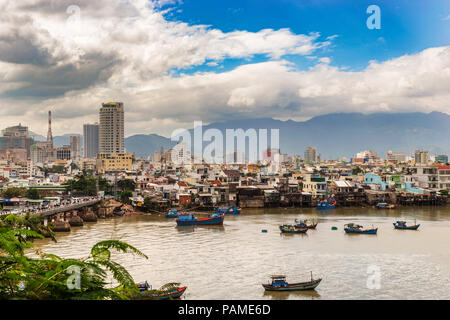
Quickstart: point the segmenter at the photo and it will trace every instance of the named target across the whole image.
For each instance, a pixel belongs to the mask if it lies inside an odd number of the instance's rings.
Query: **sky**
[[[179,0],[0,0],[0,115],[3,127],[20,123],[28,125],[33,132],[45,134],[47,130],[47,112],[52,109],[54,134],[81,133],[83,123],[95,123],[98,118],[98,110],[103,102],[120,101],[125,105],[126,135],[155,133],[169,137],[174,129],[193,127],[194,120],[208,123],[227,120],[269,117],[276,119],[302,121],[318,115],[340,112],[450,112],[450,1],[423,0],[231,0],[225,1]],[[380,29],[369,29],[367,23],[373,13],[366,10],[374,4],[380,9]]]

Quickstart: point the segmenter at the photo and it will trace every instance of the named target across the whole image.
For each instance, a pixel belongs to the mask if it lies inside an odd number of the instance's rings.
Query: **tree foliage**
[[[138,294],[138,289],[132,277],[126,269],[112,259],[112,250],[121,253],[130,253],[147,259],[146,255],[132,246],[123,242],[115,240],[102,241],[93,246],[89,256],[83,259],[67,259],[54,255],[37,252],[37,259],[26,255],[25,251],[32,248],[34,239],[43,237],[43,232],[52,235],[51,230],[42,225],[42,217],[28,216],[23,218],[13,215],[0,217],[0,299],[64,300],[69,299],[95,300],[112,299],[127,299]],[[116,287],[107,281],[109,273],[113,277]]]

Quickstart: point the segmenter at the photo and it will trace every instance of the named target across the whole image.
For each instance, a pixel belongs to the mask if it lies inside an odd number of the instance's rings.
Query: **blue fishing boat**
[[[395,205],[386,203],[384,202],[376,204],[376,208],[381,209],[391,209],[395,208]]]
[[[311,272],[311,281],[306,282],[296,283],[289,284],[286,280],[286,276],[282,275],[277,275],[271,276],[271,281],[267,284],[262,284],[262,285],[266,291],[295,291],[310,290],[314,290],[320,283],[323,280],[321,279],[314,280]]]
[[[363,226],[352,223],[351,223],[344,225],[344,229],[346,233],[361,234],[377,234],[377,232],[378,228],[367,229],[363,229]]]
[[[416,224],[409,226],[406,225],[406,221],[398,221],[394,223],[393,224],[395,228],[395,229],[404,230],[417,230],[420,226],[420,224]]]
[[[297,227],[293,225],[281,225],[283,226],[279,226],[281,232],[284,233],[290,233],[303,234],[307,232],[309,228]]]
[[[325,210],[334,209],[336,206],[336,201],[332,198],[330,198],[330,199],[322,201],[320,201],[317,205],[316,209],[321,210]]]
[[[216,211],[218,213],[233,215],[239,215],[241,212],[239,207],[236,207],[230,206],[226,208],[217,208]]]
[[[316,229],[316,228],[318,224],[317,222],[312,221],[310,225],[307,224],[308,221],[306,220],[300,220],[296,219],[295,222],[297,224],[293,225],[298,228]]]
[[[166,215],[166,218],[176,218],[181,214],[179,214],[178,210],[174,209],[170,209]]]
[[[225,215],[223,214],[214,213],[206,217],[198,218],[193,215],[194,214],[190,214],[179,216],[176,220],[176,222],[178,226],[187,226],[208,225],[222,225],[224,220]]]

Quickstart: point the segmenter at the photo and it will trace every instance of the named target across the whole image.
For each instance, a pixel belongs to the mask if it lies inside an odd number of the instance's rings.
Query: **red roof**
[[[450,170],[450,166],[439,166],[438,169],[441,170]]]

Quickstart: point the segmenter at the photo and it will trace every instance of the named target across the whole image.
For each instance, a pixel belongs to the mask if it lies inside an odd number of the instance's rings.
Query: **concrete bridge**
[[[45,217],[49,217],[63,213],[74,211],[87,207],[93,206],[101,202],[101,200],[97,199],[93,200],[91,200],[79,203],[73,204],[67,206],[63,206],[55,208],[40,212],[41,215],[42,213]]]

